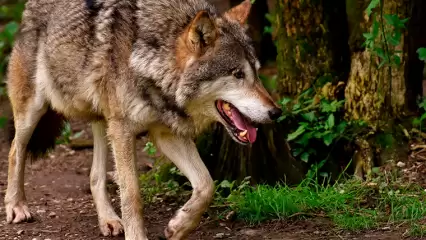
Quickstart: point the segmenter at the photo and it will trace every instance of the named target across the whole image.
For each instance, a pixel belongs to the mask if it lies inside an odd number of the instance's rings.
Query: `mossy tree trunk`
[[[381,15],[390,14],[397,14],[401,18],[407,18],[408,14],[409,0],[383,0],[383,13],[381,13],[381,8],[378,6],[370,17],[365,14],[365,10],[370,2],[370,0],[347,0],[347,15],[348,13],[350,36],[349,41],[351,52],[351,69],[345,94],[346,100],[346,116],[351,119],[357,120],[359,119],[364,120],[373,125],[380,124],[381,120],[389,123],[389,120],[401,116],[407,103],[406,100],[406,82],[405,73],[407,56],[404,35],[398,46],[393,46],[389,43],[389,39],[381,37],[376,40],[378,47],[388,52],[402,51],[396,54],[401,58],[401,64],[398,66],[387,66],[379,68],[380,62],[379,58],[370,51],[365,49],[362,45],[364,41],[363,33],[371,32],[374,14],[377,14],[377,19],[382,22]],[[381,26],[379,32],[385,31]]]
[[[312,84],[318,77],[336,72],[347,72],[349,67],[344,64],[345,58],[349,56],[347,44],[344,39],[347,34],[342,30],[346,29],[344,5],[341,0],[324,1],[296,0],[278,0],[275,5],[276,23],[278,46],[278,56],[279,76],[277,80],[276,88],[272,92],[277,101],[287,95],[295,95]],[[254,182],[276,183],[277,181],[284,180],[289,183],[296,183],[303,179],[307,166],[292,157],[289,146],[285,140],[288,132],[285,124],[275,124],[268,126],[259,127],[257,142],[250,147],[240,146],[230,139],[228,135],[221,126],[215,125],[211,134],[199,139],[199,149],[214,178],[219,180],[223,179],[240,180],[247,176],[251,176]],[[260,4],[266,5],[267,1],[256,1],[255,5]],[[336,62],[336,56],[340,56]]]
[[[360,177],[369,176],[373,165],[381,165],[389,161],[396,162],[406,147],[401,130],[395,123],[406,115],[407,111],[416,109],[416,99],[422,92],[421,76],[423,64],[419,61],[416,52],[420,42],[416,37],[424,33],[426,27],[424,23],[426,19],[419,15],[424,14],[425,3],[421,0],[380,0],[380,6],[376,8],[370,16],[366,15],[365,11],[371,0],[346,0],[349,23],[349,42],[351,53],[351,69],[345,93],[346,102],[345,107],[346,118],[353,120],[364,120],[373,128],[366,136],[358,136],[356,143],[359,149],[353,158],[356,166],[355,174]],[[394,64],[379,68],[381,60],[377,55],[363,46],[365,40],[363,33],[372,32],[374,18],[379,22],[379,29],[380,37],[376,39],[374,44],[385,51],[397,56],[401,59],[399,66]],[[388,32],[385,25],[389,23],[383,18],[388,14],[397,14],[400,19],[410,18],[409,22],[405,24],[407,28],[403,29],[400,43],[396,46],[389,43],[389,35],[383,34]],[[386,136],[385,143],[380,140],[381,136]]]
[[[346,24],[346,17],[342,9],[344,9],[344,2],[337,0],[283,0],[278,1],[277,8],[279,10],[277,28],[279,29],[277,38],[278,44],[278,56],[277,61],[280,79],[277,90],[282,94],[286,94],[295,95],[308,88],[320,77],[325,75],[332,74],[337,77],[336,80],[344,80],[344,76],[348,69],[349,65],[346,65],[348,56]]]

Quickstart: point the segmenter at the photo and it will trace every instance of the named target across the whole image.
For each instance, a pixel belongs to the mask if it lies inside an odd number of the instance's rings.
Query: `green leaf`
[[[418,56],[419,54],[419,59],[423,61],[426,61],[426,48],[420,48],[417,50]]]
[[[293,151],[293,156],[296,157],[302,153],[303,151],[303,149],[302,148],[298,148]]]
[[[280,103],[280,104],[284,106],[288,104],[290,102],[294,100],[290,98],[285,97],[287,98],[283,98]]]
[[[397,55],[394,55],[393,57],[394,63],[398,66],[400,66],[401,62],[401,58]]]
[[[364,38],[368,40],[370,40],[374,39],[372,34],[370,33],[363,33]]]
[[[383,16],[386,21],[389,25],[395,26],[396,22],[395,24],[395,19],[394,15],[388,14],[384,14],[384,16]]]
[[[311,155],[307,152],[304,152],[301,156],[301,160],[307,163],[309,161],[309,157]]]
[[[412,124],[415,126],[417,126],[421,124],[421,122],[419,118],[415,118],[415,120],[414,118]]]
[[[344,100],[340,101],[334,101],[330,103],[326,100],[321,100],[320,107],[321,107],[321,111],[325,113],[333,113],[337,111],[341,108],[343,107],[345,101]]]
[[[299,110],[301,108],[301,104],[299,103],[295,104],[293,107],[293,111]]]
[[[277,119],[277,122],[279,123],[285,120],[287,117],[288,116],[284,115],[280,117]]]
[[[310,111],[312,112],[302,114],[302,117],[306,120],[310,122],[312,122],[316,120],[315,112],[314,111]]]
[[[426,113],[423,113],[420,118],[420,122],[421,122],[426,119]]]
[[[372,0],[368,6],[366,10],[367,15],[370,16],[372,12],[372,10],[378,6],[379,6],[380,2],[380,0]]]
[[[231,188],[232,186],[232,185],[228,180],[224,180],[220,183],[220,187],[223,188]]]
[[[313,135],[314,138],[321,139],[324,135],[324,133],[322,132],[315,132]]]
[[[312,132],[307,132],[296,142],[299,144],[303,146],[303,147],[307,147],[309,144],[309,140],[312,138],[313,134]]]
[[[328,129],[332,129],[334,127],[335,123],[335,119],[334,114],[330,114],[327,120],[327,123]]]
[[[332,143],[334,139],[334,137],[332,133],[330,133],[326,135],[323,137],[324,144],[327,146],[330,146]]]
[[[372,25],[372,39],[376,39],[377,35],[378,37],[379,31],[379,26],[380,26],[378,21],[374,21]]]
[[[336,128],[336,129],[339,134],[343,134],[346,129],[346,128],[348,124],[346,121],[342,121]]]
[[[288,135],[287,140],[287,141],[291,141],[295,139],[305,132],[305,130],[306,130],[304,126],[299,126],[297,130],[294,132]]]
[[[383,59],[387,59],[386,54],[384,50],[385,49],[379,48],[375,48],[374,50],[379,57]]]

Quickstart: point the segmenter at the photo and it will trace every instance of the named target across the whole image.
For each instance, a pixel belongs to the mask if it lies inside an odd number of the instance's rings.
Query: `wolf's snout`
[[[282,114],[282,110],[279,108],[274,108],[268,112],[268,114],[271,120],[277,120],[281,115]]]

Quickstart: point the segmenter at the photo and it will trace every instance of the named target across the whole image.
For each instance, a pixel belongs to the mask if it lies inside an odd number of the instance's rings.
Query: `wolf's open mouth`
[[[216,100],[216,107],[219,113],[228,125],[227,127],[231,130],[235,138],[239,140],[242,144],[250,143],[254,143],[256,139],[257,135],[257,129],[253,125],[250,120],[246,117],[235,107],[232,104],[222,100]]]

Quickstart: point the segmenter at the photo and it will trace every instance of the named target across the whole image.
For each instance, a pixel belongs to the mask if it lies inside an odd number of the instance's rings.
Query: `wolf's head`
[[[246,32],[246,21],[251,8],[250,0],[246,0],[220,17],[212,17],[207,11],[200,11],[188,26],[185,31],[178,39],[176,54],[179,65],[183,72],[177,94],[177,102],[180,106],[184,106],[189,114],[197,121],[217,121],[223,124],[236,142],[243,144],[253,143],[256,139],[257,132],[254,123],[267,123],[277,119],[281,114],[281,110],[274,102],[262,85],[258,77],[258,70],[260,65],[255,55],[255,51],[251,40]]]

